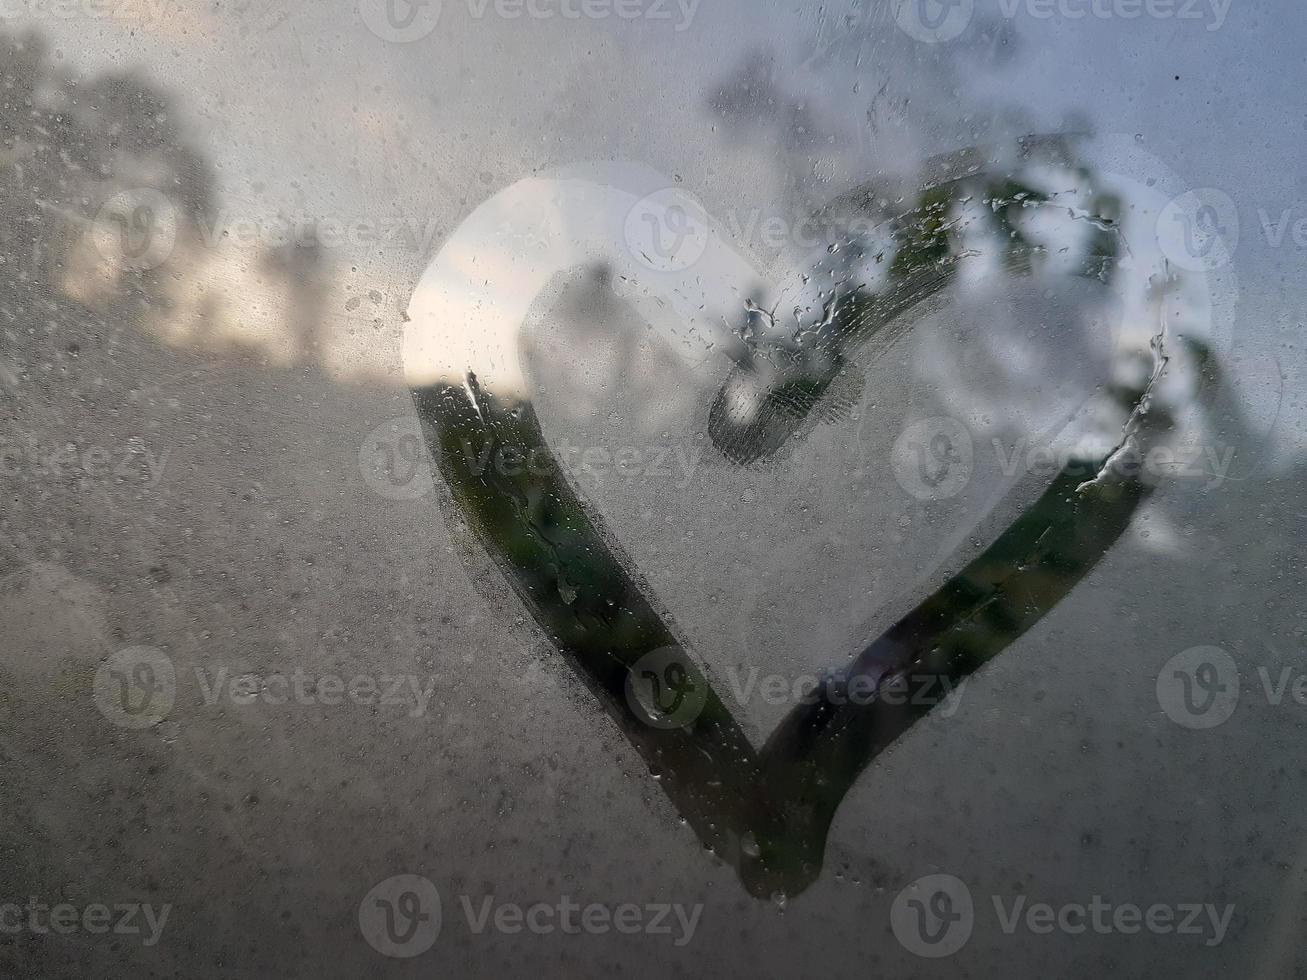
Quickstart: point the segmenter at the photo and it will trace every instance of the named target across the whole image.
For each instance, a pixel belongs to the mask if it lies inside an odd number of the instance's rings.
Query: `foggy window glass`
[[[1301,585],[1303,200],[1300,9],[1264,0],[371,0],[221,5],[152,0],[11,0],[0,16],[0,973],[10,977],[1065,976],[1297,977],[1307,968],[1297,925],[1307,907],[1307,770],[1297,749],[1307,712]]]

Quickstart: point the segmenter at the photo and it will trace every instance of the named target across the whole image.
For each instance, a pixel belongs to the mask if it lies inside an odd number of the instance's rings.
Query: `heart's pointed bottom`
[[[1086,575],[1118,539],[1150,488],[1111,467],[1090,485],[1083,485],[1084,460],[1058,477],[1045,493],[985,551],[867,648],[836,676],[846,691],[860,681],[873,695],[861,700],[829,693],[791,713],[758,753],[732,714],[676,640],[667,620],[629,570],[630,561],[562,475],[528,403],[500,404],[470,378],[467,386],[437,385],[413,392],[427,441],[449,491],[524,603],[658,777],[660,785],[708,849],[735,867],[746,891],[759,898],[798,895],[820,876],[828,832],[844,796],[869,763],[941,701],[892,696],[912,688],[956,692],[964,680],[1029,629]],[[630,694],[631,680],[655,654],[662,658],[654,679],[670,678],[674,666],[690,690],[701,689],[693,718],[650,716]],[[551,465],[511,472],[478,464],[490,446],[512,446],[525,458],[551,460]]]

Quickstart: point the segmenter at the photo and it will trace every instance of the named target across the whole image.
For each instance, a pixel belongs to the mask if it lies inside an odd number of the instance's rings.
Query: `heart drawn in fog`
[[[845,794],[871,760],[940,702],[913,692],[951,690],[1032,627],[1086,575],[1117,541],[1152,488],[1133,468],[1114,465],[1147,452],[1149,395],[1167,362],[1160,334],[1153,345],[1153,371],[1139,389],[1117,394],[1128,418],[1115,451],[1070,465],[1038,487],[1019,517],[987,528],[991,542],[901,619],[827,677],[827,684],[794,708],[758,750],[676,632],[615,535],[558,463],[536,415],[519,343],[530,306],[556,275],[580,267],[604,267],[627,299],[672,348],[724,377],[704,424],[717,450],[739,466],[765,466],[785,446],[805,436],[859,368],[880,356],[928,311],[937,310],[978,246],[958,215],[975,203],[998,246],[988,255],[990,275],[1015,280],[1042,274],[1046,251],[1026,235],[1023,216],[1042,207],[1065,207],[1012,175],[1031,163],[1071,165],[1068,148],[1058,137],[1030,137],[1014,147],[1009,167],[985,170],[977,149],[930,161],[932,181],[906,210],[887,214],[871,188],[860,188],[823,208],[822,223],[860,228],[796,276],[804,285],[816,280],[815,315],[783,341],[771,334],[744,336],[716,328],[764,278],[694,200],[645,168],[603,164],[519,181],[478,206],[439,249],[412,295],[404,347],[405,369],[425,438],[454,509],[473,531],[542,628],[658,777],[661,786],[707,847],[734,866],[749,893],[761,897],[800,892],[819,875],[830,824]],[[1111,287],[1121,243],[1112,218],[1090,212],[1082,255],[1066,274]],[[851,253],[883,267],[875,287],[845,278]],[[535,466],[487,467],[484,460],[507,447]]]

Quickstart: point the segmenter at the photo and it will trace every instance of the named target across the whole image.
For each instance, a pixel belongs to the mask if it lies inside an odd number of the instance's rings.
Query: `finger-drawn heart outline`
[[[681,646],[671,624],[618,542],[570,482],[549,449],[528,394],[505,357],[514,356],[523,300],[515,299],[484,355],[469,356],[464,347],[433,354],[432,338],[448,338],[451,324],[438,322],[420,286],[411,306],[405,365],[429,450],[451,494],[519,597],[659,777],[661,786],[707,847],[735,866],[745,889],[759,897],[802,892],[820,872],[828,830],[843,797],[869,762],[933,707],[906,699],[837,702],[824,694],[792,710],[759,752],[688,655],[684,664],[708,690],[699,714],[685,727],[653,727],[640,717],[625,694],[631,668],[651,651]],[[1140,477],[1110,467],[1088,484],[1077,459],[993,543],[837,672],[843,683],[865,678],[880,691],[892,683],[959,683],[1027,631],[1086,575],[1116,542],[1151,489]],[[908,271],[912,288],[884,302],[883,326],[949,283],[953,257],[927,234],[921,261]],[[551,464],[512,474],[475,465],[487,449],[510,449]],[[911,234],[938,225],[932,202],[905,213],[898,226]],[[984,181],[974,174],[931,185],[928,202]],[[541,284],[527,277],[527,303]],[[570,257],[555,264],[555,272],[574,265]],[[1143,405],[1148,389],[1136,392],[1136,409]],[[468,307],[488,305],[474,296]]]

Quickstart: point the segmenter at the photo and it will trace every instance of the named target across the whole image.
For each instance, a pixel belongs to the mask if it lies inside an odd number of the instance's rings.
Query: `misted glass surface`
[[[0,14],[0,974],[19,977],[1056,976],[1295,977],[1307,969],[1300,924],[1307,913],[1307,622],[1300,611],[1304,425],[1301,272],[1307,252],[1300,8],[1267,0],[896,0],[792,5],[763,0],[370,0],[220,5],[151,0],[15,0]]]

